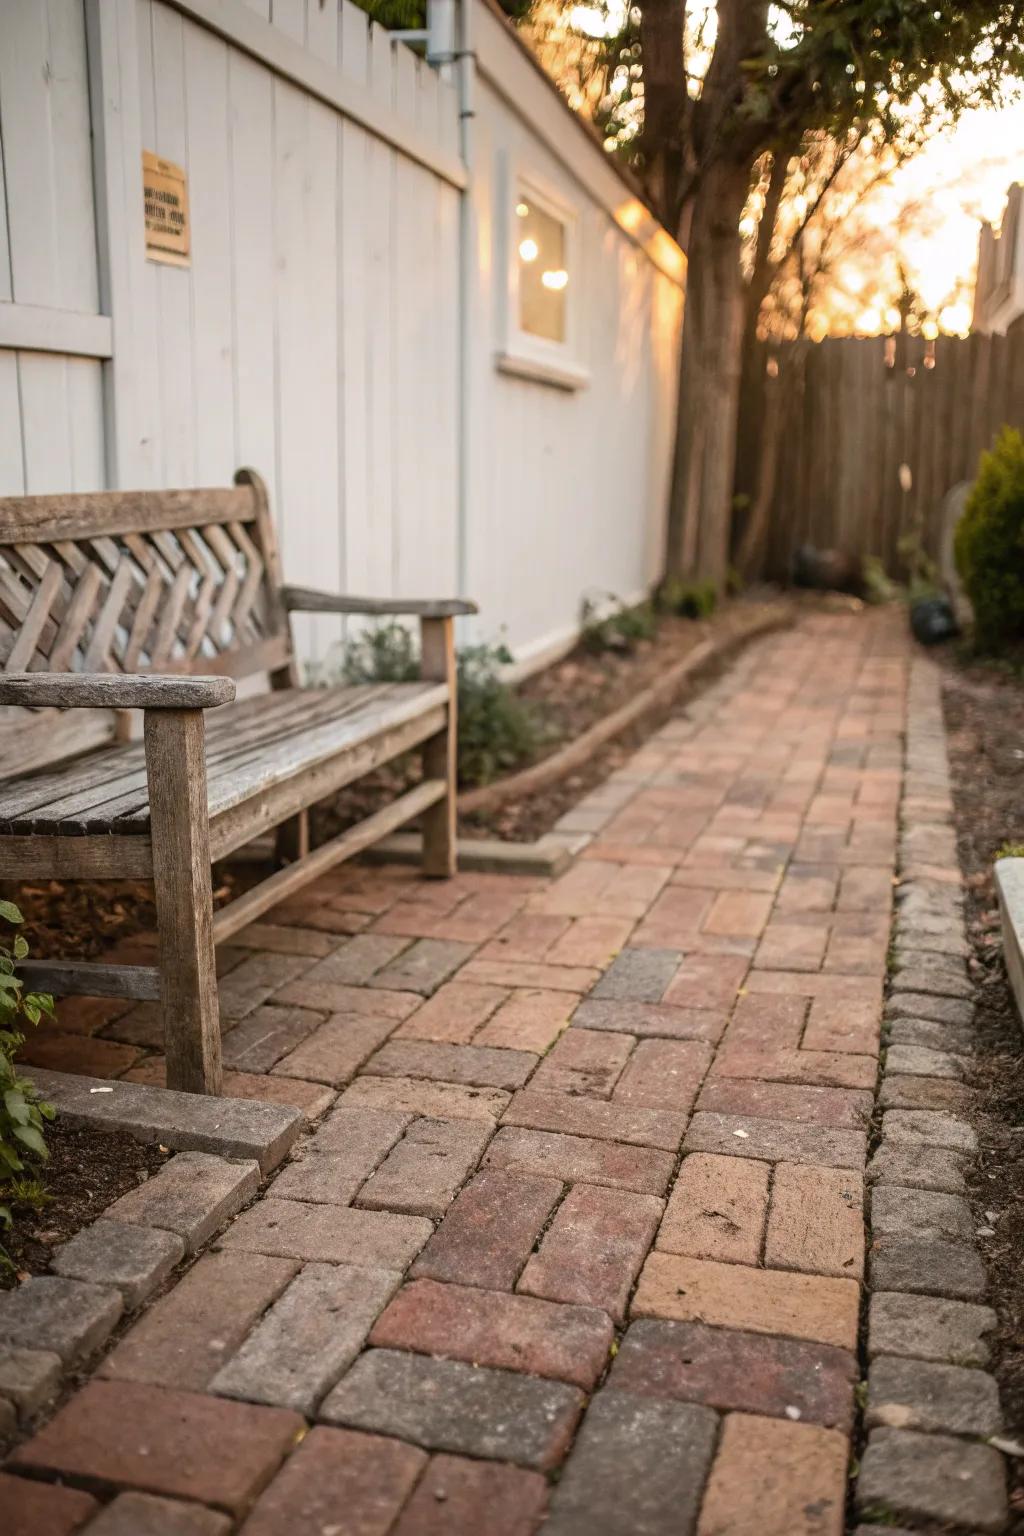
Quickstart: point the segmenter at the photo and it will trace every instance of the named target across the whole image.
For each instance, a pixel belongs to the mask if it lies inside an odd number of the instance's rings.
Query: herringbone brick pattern
[[[898,616],[820,614],[752,647],[722,680],[656,734],[586,805],[599,832],[559,880],[464,874],[436,885],[396,869],[344,869],[239,935],[221,961],[227,1092],[300,1104],[312,1121],[310,1134],[254,1206],[126,1332],[92,1379],[15,1457],[12,1470],[46,1480],[57,1532],[64,1482],[182,1501],[180,1530],[415,1536],[838,1536],[844,1527],[864,1261],[863,1184],[890,926],[907,664]],[[71,1007],[35,1047],[44,1063],[158,1083],[162,1070],[151,1008]],[[42,1484],[18,1479],[24,1498],[39,1497]]]

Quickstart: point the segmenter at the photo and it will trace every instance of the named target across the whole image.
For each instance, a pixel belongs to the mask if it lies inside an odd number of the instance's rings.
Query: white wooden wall
[[[0,8],[0,491],[15,494],[103,488],[104,478],[101,365],[97,358],[48,350],[61,344],[96,345],[88,327],[75,321],[100,313],[89,132],[90,124],[82,0],[6,0]]]
[[[0,494],[127,485],[224,484],[242,462],[260,470],[272,488],[288,580],[379,595],[453,593],[461,571],[482,608],[479,635],[505,634],[523,654],[537,654],[572,631],[586,587],[636,593],[657,576],[681,294],[577,182],[557,148],[568,119],[553,131],[529,128],[552,104],[518,97],[518,111],[483,84],[476,103],[477,161],[473,195],[480,263],[474,293],[471,481],[464,551],[458,545],[458,114],[453,88],[344,0],[2,0],[0,4]],[[493,322],[495,166],[513,149],[579,204],[591,387],[574,395],[497,374]],[[186,167],[191,213],[192,265],[181,269],[144,260],[140,160],[144,148]],[[333,620],[316,620],[302,635],[309,656],[321,655],[339,631]],[[90,97],[98,162],[89,162]]]

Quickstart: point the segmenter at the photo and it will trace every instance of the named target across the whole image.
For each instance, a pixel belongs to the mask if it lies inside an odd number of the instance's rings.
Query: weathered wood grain
[[[374,616],[405,615],[434,619],[475,614],[479,611],[475,603],[460,599],[415,599],[393,598],[379,599],[328,593],[312,589],[286,585],[282,590],[282,597],[289,612],[317,612]]]
[[[431,679],[443,683],[447,692],[447,711],[443,729],[427,741],[423,753],[424,778],[442,781],[448,787],[445,797],[426,812],[423,818],[423,872],[428,876],[446,878],[455,875],[457,864],[456,817],[456,735],[457,699],[454,627],[452,617],[430,617],[421,620],[421,674],[424,680]]]
[[[42,708],[208,709],[231,702],[235,696],[234,681],[220,677],[198,678],[114,673],[0,673],[0,704]]]

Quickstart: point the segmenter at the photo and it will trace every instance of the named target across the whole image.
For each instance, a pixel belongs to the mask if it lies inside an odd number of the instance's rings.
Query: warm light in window
[[[568,282],[568,274],[563,268],[554,270],[547,270],[542,273],[541,280],[544,287],[553,291],[559,291],[565,288]]]
[[[527,217],[529,213],[529,206],[527,203],[520,201],[516,207],[516,212],[518,217],[523,218]]]
[[[519,243],[519,254],[522,261],[529,263],[535,261],[539,253],[539,247],[537,242],[532,238],[526,238]]]

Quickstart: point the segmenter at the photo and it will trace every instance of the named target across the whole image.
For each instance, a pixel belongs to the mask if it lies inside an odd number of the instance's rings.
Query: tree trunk
[[[749,188],[749,161],[735,165],[724,158],[711,161],[701,178],[693,203],[688,254],[686,310],[681,349],[677,432],[668,515],[666,574],[670,577],[707,579],[722,588],[727,574],[745,309],[738,227]]]

